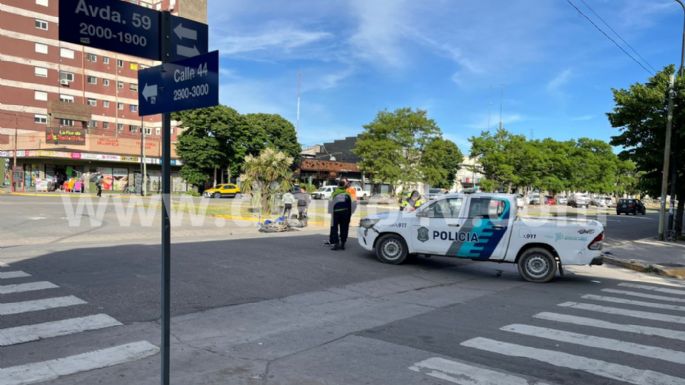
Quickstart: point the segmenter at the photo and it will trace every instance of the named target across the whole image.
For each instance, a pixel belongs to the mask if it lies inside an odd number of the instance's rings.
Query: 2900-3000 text
[[[198,97],[208,95],[209,93],[209,84],[205,83],[190,87],[174,90],[174,101],[184,100],[185,99]]]

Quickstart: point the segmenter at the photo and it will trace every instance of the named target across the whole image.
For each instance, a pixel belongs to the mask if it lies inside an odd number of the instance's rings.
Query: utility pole
[[[670,169],[671,175],[670,176],[671,184],[670,199],[668,221],[668,231],[675,231],[675,208],[677,172],[678,166],[676,160],[676,154],[678,150],[672,143],[671,155],[672,159],[670,166],[671,170]],[[685,51],[685,17],[684,19],[681,49],[681,60],[677,78],[682,79],[684,73]],[[674,0],[680,4],[685,14],[685,4],[680,0]]]
[[[298,71],[297,76],[297,101],[296,122],[296,130],[299,134],[300,126],[300,112],[301,90],[301,73],[302,72]]]
[[[12,184],[11,189],[12,193],[16,191],[16,187],[15,174],[17,166],[17,162],[18,140],[18,115],[15,111],[14,117],[15,115],[15,121],[14,140],[13,163],[11,182]]]
[[[503,91],[504,87],[502,84],[501,86],[500,101],[499,120],[499,129],[502,130],[503,128],[502,112],[503,108]]]
[[[140,159],[141,175],[141,196],[146,196],[145,189],[145,176],[146,172],[145,153],[145,143],[144,124],[144,120],[141,116],[140,134],[141,132],[141,155]]]
[[[668,187],[669,170],[671,147],[672,124],[673,112],[673,100],[675,92],[674,89],[675,76],[671,75],[669,84],[668,99],[668,108],[665,144],[664,151],[664,156],[662,174],[661,197],[660,213],[659,217],[658,236],[659,240],[664,240],[664,229],[667,228],[666,205],[666,199]]]

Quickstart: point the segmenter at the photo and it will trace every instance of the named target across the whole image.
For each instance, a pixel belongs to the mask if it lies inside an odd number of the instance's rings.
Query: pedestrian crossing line
[[[602,329],[613,330],[651,336],[656,336],[671,339],[685,341],[685,332],[676,330],[629,324],[621,324],[590,318],[563,314],[548,312],[542,312],[533,316],[534,318],[557,322],[560,322],[584,326],[594,327]]]
[[[529,380],[521,377],[501,372],[470,365],[460,362],[437,357],[433,357],[416,363],[408,368],[411,370],[453,383],[467,385],[500,385],[504,384],[509,385],[550,385],[542,382]]]
[[[122,325],[119,321],[105,314],[99,314],[88,316],[61,320],[29,325],[0,329],[0,346],[7,346],[61,336]]]
[[[678,351],[654,346],[645,345],[607,338],[583,334],[548,328],[522,324],[512,324],[500,328],[500,330],[567,343],[601,349],[622,352],[679,364],[685,364],[685,352]]]
[[[31,275],[26,273],[22,271],[11,271],[9,272],[0,272],[0,279],[6,279],[19,278],[30,277]]]
[[[156,354],[160,349],[147,341],[139,341],[127,344],[57,359],[4,368],[0,369],[0,385],[25,385],[54,380],[61,377],[78,373],[112,366],[134,361]]]
[[[52,309],[56,308],[72,306],[86,304],[87,302],[74,296],[65,296],[63,297],[58,297],[27,301],[8,303],[0,303],[0,315],[8,315]]]
[[[0,285],[0,294],[8,294],[48,289],[57,288],[59,287],[51,282],[43,281],[39,281],[37,282],[33,282],[18,284],[4,285]]]
[[[680,302],[685,303],[685,299],[656,295],[643,293],[639,292],[624,290],[610,289],[606,288],[601,290],[608,293],[619,294],[650,299],[672,302]]]
[[[559,367],[582,371],[594,375],[637,385],[681,385],[685,384],[685,379],[649,370],[638,369],[623,365],[552,350],[536,348],[489,339],[481,337],[477,337],[460,343],[463,346],[508,356],[526,358]]]
[[[10,266],[6,263],[2,262],[0,262],[0,268],[4,267],[8,267]]]
[[[685,295],[685,290],[681,290],[663,287],[658,287],[646,285],[638,284],[624,282],[618,284],[618,286],[653,291],[664,293],[681,295]]]
[[[603,306],[585,303],[571,302],[567,302],[558,304],[558,306],[571,308],[598,312],[615,315],[619,315],[652,320],[681,324],[685,324],[685,317],[672,315],[668,314],[647,312],[627,309]]]
[[[669,310],[681,311],[685,311],[685,306],[681,306],[668,304],[655,303],[651,302],[639,301],[614,297],[605,296],[601,296],[588,294],[589,295],[584,295],[580,298],[586,299],[607,302],[640,306],[654,308]]]

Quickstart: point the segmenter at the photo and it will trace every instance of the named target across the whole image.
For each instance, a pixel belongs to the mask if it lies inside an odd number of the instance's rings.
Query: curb
[[[679,268],[670,268],[658,264],[654,264],[639,260],[631,259],[627,260],[621,259],[611,255],[603,254],[604,260],[606,263],[621,267],[627,268],[633,270],[646,273],[652,273],[663,276],[679,279],[685,279],[685,267]]]

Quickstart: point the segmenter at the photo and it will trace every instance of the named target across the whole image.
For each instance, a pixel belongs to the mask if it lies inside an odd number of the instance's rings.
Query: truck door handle
[[[460,227],[460,224],[450,224],[447,226],[452,227]]]
[[[494,228],[492,229],[501,230],[505,228],[505,227],[500,225],[496,225],[492,227]]]

